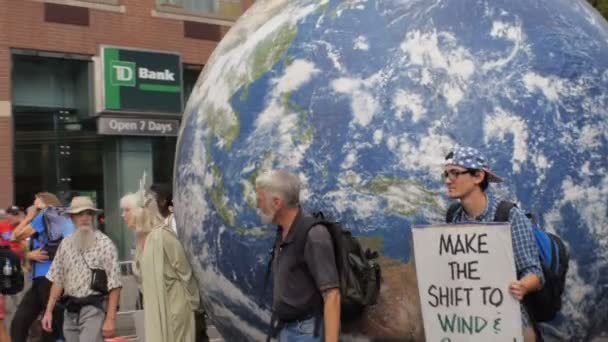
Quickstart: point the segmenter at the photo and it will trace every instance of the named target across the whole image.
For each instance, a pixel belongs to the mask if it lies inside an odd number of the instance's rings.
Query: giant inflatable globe
[[[424,339],[415,274],[412,266],[411,225],[443,222],[448,202],[440,175],[444,156],[455,143],[483,149],[497,173],[507,180],[502,186],[490,186],[494,193],[517,201],[522,208],[539,214],[543,227],[560,235],[570,247],[571,259],[562,313],[547,329],[569,340],[587,340],[608,333],[608,93],[608,24],[583,0],[406,0],[358,1],[260,0],[240,19],[220,43],[205,68],[186,107],[177,150],[175,177],[176,212],[180,238],[190,253],[205,306],[213,322],[227,341],[263,341],[270,318],[270,289],[262,296],[263,279],[275,228],[262,225],[256,211],[254,180],[259,173],[274,167],[297,172],[303,183],[302,199],[307,210],[321,210],[339,220],[358,235],[363,244],[380,251],[384,279],[378,304],[370,308],[350,334],[371,337],[395,337],[417,340]]]

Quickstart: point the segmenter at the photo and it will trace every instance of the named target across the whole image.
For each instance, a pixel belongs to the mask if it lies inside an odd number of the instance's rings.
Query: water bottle
[[[5,264],[3,268],[3,275],[7,277],[13,276],[12,275],[12,265],[10,259],[7,258],[5,261]]]
[[[2,284],[3,289],[1,290],[6,290],[10,289],[12,285],[11,281],[11,277],[13,272],[12,265],[10,259],[6,258],[8,259],[5,259],[5,263],[3,268],[2,273],[4,277]]]

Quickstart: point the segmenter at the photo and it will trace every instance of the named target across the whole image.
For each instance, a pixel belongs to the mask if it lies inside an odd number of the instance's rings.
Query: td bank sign
[[[164,69],[164,71],[154,71],[143,67],[137,68],[135,63],[115,61],[111,66],[112,70],[112,80],[115,85],[121,85],[134,87],[136,84],[136,80],[135,76],[137,71],[137,77],[142,80],[147,80],[147,79],[168,81],[175,82],[175,73],[170,71],[169,69]],[[169,90],[160,90],[164,92]]]
[[[103,111],[114,112],[145,112],[178,114],[182,112],[182,88],[181,59],[178,54],[155,52],[112,47],[102,47],[103,83]]]

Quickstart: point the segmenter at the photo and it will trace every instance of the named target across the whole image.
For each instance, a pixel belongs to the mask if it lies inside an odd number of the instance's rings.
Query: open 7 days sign
[[[102,47],[101,52],[103,63],[103,111],[116,112],[145,112],[179,114],[182,112],[182,84],[181,59],[178,54],[144,51],[112,47]]]

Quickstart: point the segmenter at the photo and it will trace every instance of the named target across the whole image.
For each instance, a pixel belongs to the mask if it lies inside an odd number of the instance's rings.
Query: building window
[[[158,9],[164,11],[181,14],[205,16],[217,18],[234,20],[242,14],[242,7],[241,0],[156,0]]]
[[[182,74],[183,76],[183,98],[184,108],[187,103],[191,94],[193,91],[197,81],[202,69],[202,66],[194,65],[184,65]]]
[[[175,153],[177,142],[177,137],[153,137],[152,140],[153,180],[154,183],[160,183],[173,184],[173,173],[174,169]]]
[[[25,206],[31,205],[35,193],[47,190],[56,194],[66,205],[74,194],[91,196],[99,206],[103,205],[103,173],[102,156],[100,151],[101,137],[97,135],[95,119],[91,115],[92,99],[91,95],[92,73],[92,64],[90,60],[78,60],[14,54],[12,58],[12,106],[14,130],[14,183],[16,203]]]

